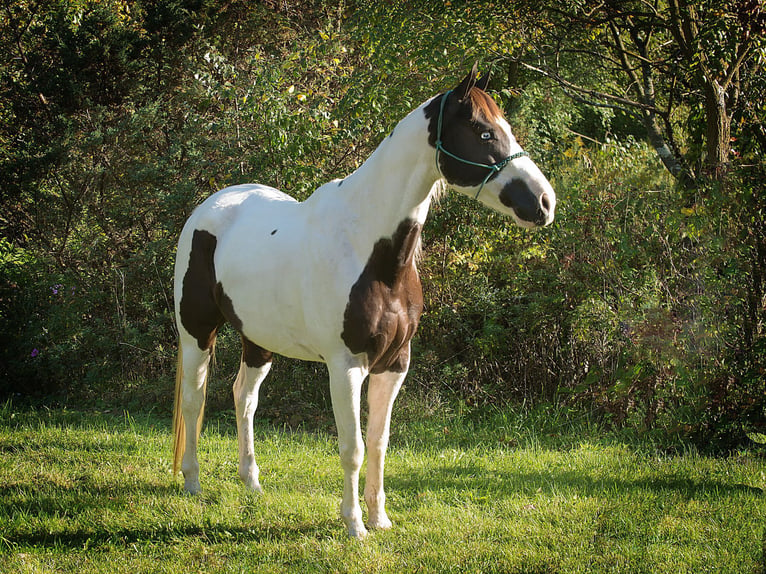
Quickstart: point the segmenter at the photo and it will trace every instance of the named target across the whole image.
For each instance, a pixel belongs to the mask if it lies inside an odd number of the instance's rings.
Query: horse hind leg
[[[175,436],[174,453],[174,474],[178,471],[179,465],[185,480],[185,490],[193,495],[201,491],[197,453],[197,446],[203,418],[209,363],[212,355],[213,343],[206,349],[200,349],[193,339],[184,343],[181,338],[179,342],[179,353],[176,380],[174,419]]]
[[[254,457],[253,418],[258,404],[258,397],[260,385],[268,373],[271,367],[272,353],[258,346],[242,337],[243,349],[239,372],[233,386],[233,390],[236,412],[239,459],[239,477],[248,488],[258,492],[262,492],[259,480],[259,470]]]

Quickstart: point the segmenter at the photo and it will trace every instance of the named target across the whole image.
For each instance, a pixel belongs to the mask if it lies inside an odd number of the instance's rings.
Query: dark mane
[[[503,117],[503,113],[493,99],[484,91],[474,86],[469,93],[469,97],[471,101],[473,110],[474,118],[482,117],[486,120],[493,121]]]

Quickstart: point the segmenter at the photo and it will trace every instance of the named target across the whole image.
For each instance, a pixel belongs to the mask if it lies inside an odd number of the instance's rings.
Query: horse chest
[[[406,219],[400,223],[392,237],[378,239],[361,274],[351,289],[344,315],[342,339],[353,354],[366,353],[370,372],[377,373],[388,371],[405,372],[409,363],[409,342],[416,331],[423,306],[422,288],[414,260],[422,226],[414,220]]]

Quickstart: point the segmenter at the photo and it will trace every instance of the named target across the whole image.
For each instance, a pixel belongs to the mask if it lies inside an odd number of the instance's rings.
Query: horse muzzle
[[[543,227],[553,222],[556,200],[554,191],[545,180],[546,186],[534,180],[531,185],[522,178],[514,178],[504,185],[499,195],[500,203],[513,210],[518,219],[530,227]]]

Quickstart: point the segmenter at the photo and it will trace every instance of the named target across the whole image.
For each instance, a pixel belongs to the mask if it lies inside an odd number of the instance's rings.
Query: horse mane
[[[489,121],[494,121],[503,117],[503,114],[495,101],[485,91],[475,86],[470,91],[468,96],[471,101],[474,117],[476,119],[482,118]]]

